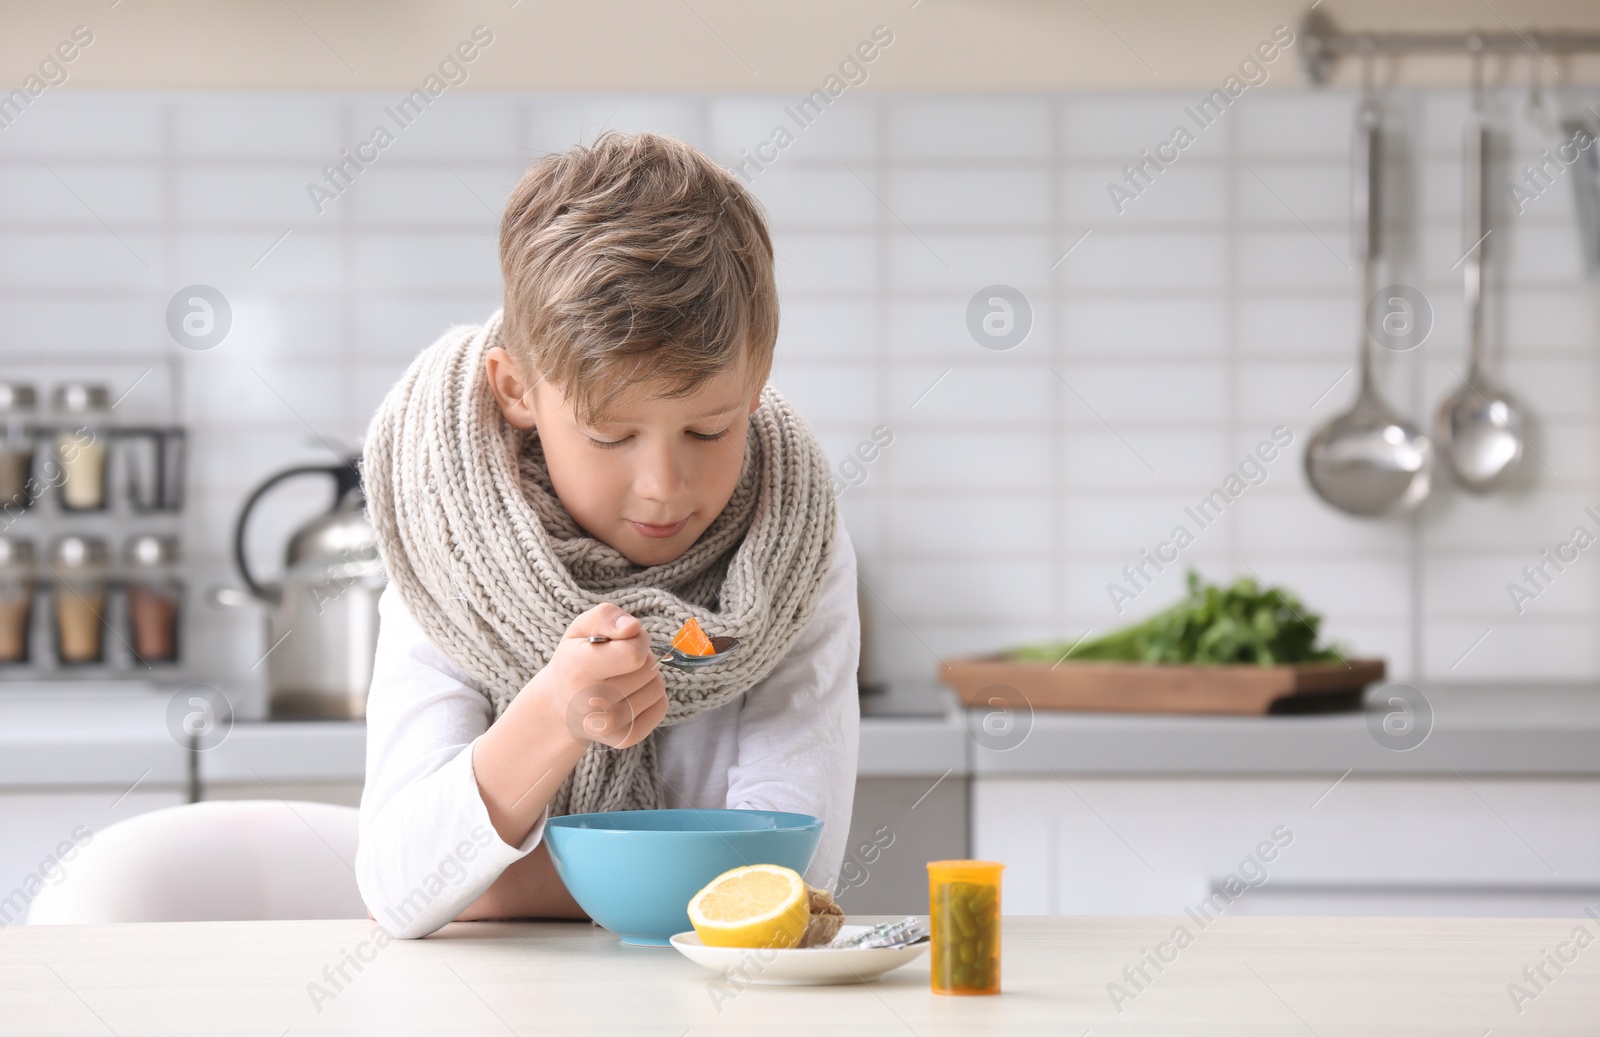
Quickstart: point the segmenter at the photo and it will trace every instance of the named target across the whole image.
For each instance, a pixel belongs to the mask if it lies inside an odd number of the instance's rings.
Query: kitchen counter
[[[204,784],[297,783],[360,783],[364,776],[365,724],[360,721],[237,721],[215,747],[191,755],[182,736],[183,705],[179,688],[151,684],[18,684],[0,687],[0,787],[67,787],[188,786],[192,756],[196,780]],[[864,698],[858,773],[865,777],[965,775],[968,765],[963,724],[950,699],[886,694]]]
[[[1431,729],[1423,743],[1405,752],[1387,748],[1371,735],[1365,713],[1258,717],[1040,712],[1012,718],[1023,730],[1020,742],[1009,749],[984,748],[981,710],[961,711],[953,692],[932,684],[863,695],[859,768],[862,777],[1069,774],[1319,774],[1352,769],[1361,773],[1600,774],[1600,688],[1588,685],[1422,687],[1432,709]],[[136,781],[158,785],[183,785],[189,780],[190,754],[172,731],[181,721],[181,710],[169,721],[169,706],[179,688],[18,685],[0,688],[0,787],[125,786]],[[194,755],[198,779],[204,782],[361,782],[363,774],[365,727],[360,721],[239,721],[219,745]]]
[[[281,798],[358,806],[364,785],[366,723],[359,721],[236,721],[212,747],[192,752],[183,721],[197,712],[186,687],[17,682],[0,688],[0,893],[16,886],[75,823],[97,830],[134,814],[200,800]],[[922,861],[967,855],[969,827],[966,741],[961,716],[944,701],[876,694],[863,702],[858,775],[848,845],[870,847],[888,824],[894,831],[895,853],[852,862],[846,902],[856,911],[906,912],[918,909],[917,899],[895,896],[912,881],[924,881]]]
[[[153,684],[115,685],[109,684],[41,684],[13,685],[0,689],[0,787],[126,787],[135,782],[156,786],[180,786],[188,781],[189,766],[186,754],[168,732],[166,710],[172,692],[161,693]]]
[[[254,781],[359,782],[363,779],[365,726],[362,722],[237,722],[226,727],[226,735],[211,748],[191,754],[183,729],[184,717],[190,710],[181,687],[95,684],[39,684],[0,688],[0,787],[187,787],[192,780],[221,783]]]
[[[1018,745],[1001,751],[973,745],[972,766],[974,775],[1060,774],[1336,774],[1350,769],[1363,774],[1501,774],[1600,775],[1600,688],[1590,685],[1420,687],[1432,710],[1431,728],[1419,746],[1403,751],[1387,748],[1370,732],[1367,713],[1349,712],[1318,715],[1226,716],[1037,712],[1015,718],[1028,729]],[[1377,710],[1373,697],[1382,687],[1368,691],[1369,710]]]
[[[38,1035],[110,1032],[212,1035],[250,1027],[264,1033],[615,1034],[862,1035],[1081,1034],[1087,1031],[1150,1034],[1382,1033],[1386,1035],[1501,1032],[1535,1024],[1542,1032],[1592,1032],[1600,991],[1600,950],[1582,951],[1518,1010],[1507,991],[1545,951],[1568,945],[1575,928],[1600,932],[1594,919],[1331,919],[1222,917],[1201,928],[1189,917],[1117,918],[1007,915],[1003,921],[1001,995],[956,998],[930,992],[928,955],[869,983],[818,987],[736,986],[665,948],[626,947],[600,927],[574,922],[454,923],[427,940],[379,942],[371,920],[183,923],[9,928],[0,939],[0,993],[9,1029]],[[1142,961],[1141,948],[1174,949],[1165,942],[1179,925],[1192,937],[1159,972]],[[1123,972],[1142,966],[1149,981],[1137,990]]]
[[[1372,736],[1366,714],[1248,717],[1023,712],[1008,718],[1021,742],[1007,751],[995,748],[982,711],[959,709],[953,693],[931,684],[863,695],[859,768],[849,846],[861,848],[844,901],[847,910],[908,913],[923,908],[904,891],[924,882],[923,861],[975,855],[1009,862],[1010,909],[1019,913],[1171,914],[1202,897],[1295,804],[1309,813],[1293,857],[1252,903],[1270,913],[1392,913],[1396,891],[1431,882],[1426,893],[1453,914],[1563,913],[1600,900],[1595,819],[1600,795],[1600,689],[1589,687],[1424,688],[1433,716],[1426,740],[1408,752],[1386,749]],[[0,892],[25,875],[74,823],[97,829],[122,817],[197,799],[301,799],[357,805],[363,782],[365,724],[358,722],[238,722],[212,750],[189,752],[172,689],[12,688],[0,693]],[[876,856],[869,847],[887,831],[895,836],[893,852]]]

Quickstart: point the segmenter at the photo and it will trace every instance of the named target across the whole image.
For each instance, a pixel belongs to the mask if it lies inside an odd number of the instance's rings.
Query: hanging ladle
[[[1490,234],[1484,185],[1487,160],[1488,134],[1481,108],[1480,55],[1474,54],[1474,114],[1465,136],[1464,239],[1469,249],[1463,258],[1464,290],[1469,320],[1469,367],[1462,384],[1439,406],[1437,434],[1440,452],[1459,483],[1470,492],[1485,493],[1498,489],[1511,479],[1524,457],[1523,416],[1513,398],[1488,378],[1483,369],[1483,256]]]
[[[1366,318],[1366,304],[1374,292],[1375,266],[1379,251],[1381,216],[1379,198],[1382,163],[1380,139],[1381,110],[1370,93],[1359,108],[1354,187],[1355,238],[1361,255],[1362,319],[1359,353],[1360,386],[1355,404],[1314,435],[1307,448],[1303,465],[1312,488],[1327,504],[1356,516],[1377,516],[1407,511],[1421,502],[1430,491],[1433,448],[1428,438],[1389,407],[1378,394],[1372,374],[1371,337]]]

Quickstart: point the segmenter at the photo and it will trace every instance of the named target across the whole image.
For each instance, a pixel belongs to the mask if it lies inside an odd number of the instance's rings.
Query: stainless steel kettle
[[[266,665],[272,718],[364,718],[367,691],[371,681],[378,629],[378,598],[386,583],[374,529],[364,515],[365,499],[356,465],[358,457],[339,465],[296,467],[274,474],[249,494],[235,526],[234,551],[238,571],[250,595],[267,607]],[[269,490],[291,478],[315,473],[333,478],[336,491],[331,509],[296,529],[287,544],[284,573],[280,582],[258,582],[249,569],[244,550],[247,524],[253,509]]]

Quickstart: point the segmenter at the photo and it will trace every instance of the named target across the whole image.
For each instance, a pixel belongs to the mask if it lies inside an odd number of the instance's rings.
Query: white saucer
[[[823,948],[781,949],[707,947],[696,932],[688,931],[671,937],[670,944],[691,960],[719,974],[732,969],[730,981],[742,986],[746,981],[760,984],[793,985],[856,983],[874,979],[921,956],[930,945],[926,942],[902,948],[833,949]],[[846,936],[865,931],[872,927],[861,925],[842,925],[839,935]]]

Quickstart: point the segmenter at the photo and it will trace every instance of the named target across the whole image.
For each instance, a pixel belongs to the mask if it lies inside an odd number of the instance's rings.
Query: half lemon
[[[797,946],[807,927],[810,915],[810,895],[802,876],[792,869],[772,864],[755,864],[736,868],[723,873],[696,894],[688,904],[687,913],[695,930],[705,945],[719,947],[763,947],[788,948]]]

